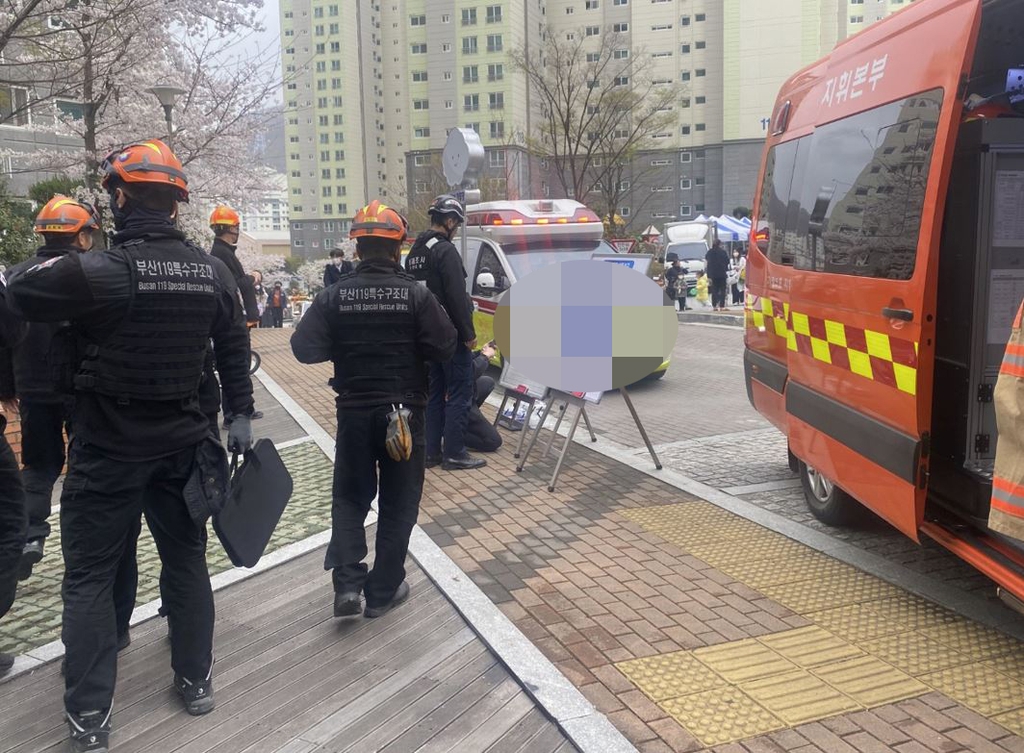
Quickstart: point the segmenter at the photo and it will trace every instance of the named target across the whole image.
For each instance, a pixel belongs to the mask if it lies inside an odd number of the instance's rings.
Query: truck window
[[[768,152],[759,207],[759,222],[769,233],[768,259],[774,263],[793,265],[792,255],[786,252],[786,227],[794,169],[799,143],[795,140],[776,145]]]
[[[797,234],[808,245],[797,256],[796,266],[830,273],[899,280],[910,279],[914,272],[920,223],[943,91],[932,90],[818,127],[810,138],[812,142],[800,191],[798,227],[786,229]],[[799,184],[794,181],[794,195]]]

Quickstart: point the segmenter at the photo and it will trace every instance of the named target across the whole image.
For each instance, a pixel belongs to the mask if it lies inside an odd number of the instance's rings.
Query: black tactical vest
[[[334,345],[334,377],[330,383],[337,393],[339,405],[362,406],[399,402],[411,405],[426,405],[427,368],[417,354],[417,325],[413,308],[414,288],[418,283],[408,275],[386,268],[379,273],[361,268],[361,272],[343,277],[332,291],[327,317]]]
[[[133,399],[162,401],[195,399],[202,375],[212,325],[217,309],[215,272],[210,259],[203,251],[174,238],[150,238],[130,241],[112,251],[121,254],[130,268],[132,294],[127,312],[118,328],[102,341],[86,344],[80,372],[75,379],[76,388],[105,394],[126,402]]]
[[[417,280],[425,283],[427,287],[443,305],[447,302],[443,299],[444,288],[435,259],[435,247],[440,243],[450,243],[445,235],[439,232],[431,230],[423,233],[416,239],[406,259],[405,264],[406,271]]]

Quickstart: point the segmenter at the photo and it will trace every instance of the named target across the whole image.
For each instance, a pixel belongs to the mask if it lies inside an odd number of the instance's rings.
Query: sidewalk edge
[[[409,552],[427,576],[441,591],[480,639],[495,655],[534,701],[556,724],[581,753],[638,753],[637,749],[583,695],[506,616],[457,564],[416,524],[411,535]],[[256,375],[270,393],[314,440],[332,461],[335,447],[328,433],[269,376],[261,368]]]

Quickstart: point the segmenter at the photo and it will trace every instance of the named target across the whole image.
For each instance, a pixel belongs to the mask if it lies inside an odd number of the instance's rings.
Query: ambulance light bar
[[[541,200],[539,201],[512,201],[490,202],[467,207],[467,224],[479,226],[563,225],[587,223],[600,223],[600,219],[594,212],[578,202],[567,200]]]

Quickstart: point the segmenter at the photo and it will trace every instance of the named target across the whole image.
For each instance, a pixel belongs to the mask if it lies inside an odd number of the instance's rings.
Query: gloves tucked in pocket
[[[389,456],[397,462],[406,461],[410,459],[412,452],[412,434],[409,422],[411,411],[400,405],[387,415],[389,421],[387,429],[385,445]]]

